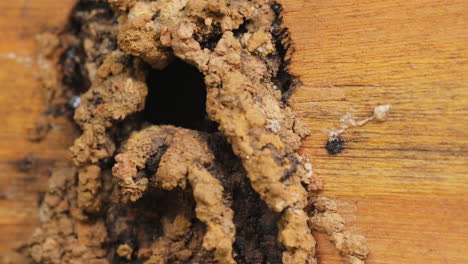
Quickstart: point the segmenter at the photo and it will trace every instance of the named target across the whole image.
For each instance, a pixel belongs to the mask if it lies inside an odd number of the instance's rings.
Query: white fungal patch
[[[339,130],[333,130],[329,132],[329,140],[333,140],[335,138],[339,136],[346,131],[349,127],[363,126],[370,121],[375,120],[381,122],[387,120],[389,112],[391,108],[391,104],[387,104],[383,105],[379,105],[375,107],[372,115],[362,120],[357,121],[353,118],[352,114],[348,113],[344,114],[339,120],[344,123]]]
[[[342,122],[346,124],[349,124],[351,126],[356,126],[356,122],[353,117],[351,113],[347,113],[341,117],[340,120]]]

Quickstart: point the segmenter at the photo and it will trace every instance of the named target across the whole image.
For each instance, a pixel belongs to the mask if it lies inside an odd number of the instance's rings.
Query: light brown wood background
[[[283,0],[285,23],[290,29],[295,48],[291,69],[305,84],[293,97],[295,109],[302,113],[314,134],[304,143],[304,152],[313,156],[314,168],[325,180],[325,195],[338,199],[342,212],[353,227],[366,235],[372,252],[368,264],[429,263],[468,263],[468,68],[467,64],[468,56],[468,2],[464,0],[364,0],[358,1],[336,0]],[[0,6],[0,156],[0,255],[15,242],[26,239],[37,223],[36,206],[39,192],[46,187],[47,171],[52,163],[66,155],[66,147],[72,140],[71,129],[64,120],[57,120],[51,133],[43,143],[33,144],[27,141],[27,131],[44,108],[33,64],[28,65],[25,58],[34,58],[34,34],[62,25],[73,1],[25,0],[21,1],[1,1]],[[340,117],[349,113],[357,120],[368,117],[377,104],[392,104],[389,121],[382,123],[372,122],[363,127],[351,128],[343,136],[347,141],[343,152],[335,156],[329,155],[324,148],[329,130],[341,127]],[[318,256],[320,263],[341,263],[337,253],[323,235],[317,235],[319,242]],[[28,172],[20,172],[17,167],[18,162],[30,155],[34,155],[33,169]],[[10,59],[13,52],[18,59]]]
[[[64,25],[74,0],[0,0],[0,256],[16,243],[27,239],[38,224],[37,207],[40,192],[46,190],[48,171],[55,162],[63,158],[67,153],[67,145],[71,145],[73,137],[70,126],[62,119],[56,120],[53,128],[45,141],[38,143],[31,143],[28,139],[28,129],[34,127],[34,122],[46,108],[44,104],[44,97],[37,80],[38,75],[37,66],[35,62],[35,36],[39,33],[49,30],[53,30]],[[34,157],[31,170],[23,172],[17,167],[28,157]]]

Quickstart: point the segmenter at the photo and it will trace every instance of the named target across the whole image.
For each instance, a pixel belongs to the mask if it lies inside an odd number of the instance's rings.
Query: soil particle
[[[132,256],[133,249],[128,245],[126,244],[121,244],[123,245],[119,245],[118,249],[117,247],[117,252],[118,256],[125,258],[128,260],[131,260]]]
[[[77,139],[71,149],[76,165],[83,164],[87,162],[95,163],[101,160],[108,159],[115,152],[115,144],[110,137],[108,129],[118,122],[124,121],[126,117],[143,110],[145,100],[147,93],[147,87],[145,83],[145,76],[141,65],[138,60],[134,60],[125,56],[122,52],[116,51],[109,54],[104,60],[102,65],[97,69],[97,77],[88,91],[81,96],[81,102],[74,115],[74,119],[83,130],[82,136]]]
[[[363,264],[369,254],[369,250],[366,243],[365,237],[362,235],[349,230],[346,227],[344,218],[341,217],[338,212],[336,202],[326,197],[319,197],[315,202],[315,211],[313,217],[310,218],[309,223],[310,227],[314,230],[327,234],[332,242],[336,247],[338,251],[344,258],[345,264]]]
[[[102,204],[101,191],[102,186],[100,173],[101,173],[100,167],[95,165],[91,165],[84,168],[79,172],[78,179],[78,207],[84,212],[92,214],[100,212]]]

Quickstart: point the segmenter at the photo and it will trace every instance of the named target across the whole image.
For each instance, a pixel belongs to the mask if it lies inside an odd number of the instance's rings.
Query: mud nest
[[[44,80],[56,78],[56,82],[49,82],[49,97],[72,96],[73,119],[83,132],[71,148],[74,165],[55,168],[49,181],[49,188],[40,209],[42,225],[34,234],[27,246],[27,253],[35,263],[304,263],[316,263],[312,228],[329,234],[348,263],[362,263],[368,252],[359,235],[344,232],[344,221],[337,213],[332,201],[317,199],[316,195],[321,186],[320,180],[314,176],[308,157],[298,153],[302,139],[310,133],[288,105],[288,98],[299,82],[286,71],[291,50],[287,31],[282,25],[280,5],[276,1],[262,0],[160,0],[156,1],[128,0],[81,0],[73,10],[68,28],[57,37],[46,35],[40,39],[43,57],[59,63],[59,71],[55,74],[42,74]],[[52,92],[54,85],[68,91]]]

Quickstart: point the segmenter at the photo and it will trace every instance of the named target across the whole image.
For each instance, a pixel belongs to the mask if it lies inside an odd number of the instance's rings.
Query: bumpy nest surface
[[[337,215],[327,220],[328,206],[335,213],[328,203],[315,209],[317,218],[310,220],[304,209],[321,185],[314,176],[308,158],[298,153],[302,139],[309,134],[286,102],[295,82],[285,69],[288,54],[287,37],[279,16],[280,6],[274,0],[160,0],[156,1],[118,0],[81,0],[73,12],[70,32],[61,35],[58,41],[49,36],[42,40],[54,44],[45,57],[62,56],[61,85],[82,94],[73,118],[83,131],[71,149],[75,165],[58,169],[51,176],[49,189],[40,210],[43,226],[36,231],[29,245],[29,254],[35,263],[315,263],[315,242],[309,225],[332,236],[349,263],[361,263],[368,253],[366,248],[353,233],[343,233],[342,218],[338,219],[338,228],[330,229],[330,221],[336,221]],[[151,74],[167,67],[175,60],[190,64],[203,74],[206,91],[206,113],[197,126],[173,126],[170,122],[154,124],[145,123],[145,116],[161,113],[141,114],[147,101],[148,90],[161,88],[151,86]],[[218,130],[208,129],[206,119],[217,124]],[[174,78],[185,78],[183,72]]]

